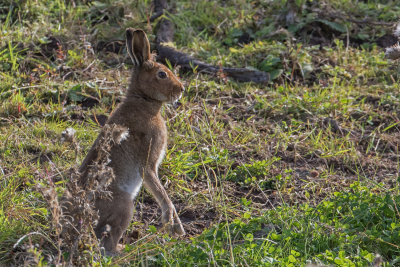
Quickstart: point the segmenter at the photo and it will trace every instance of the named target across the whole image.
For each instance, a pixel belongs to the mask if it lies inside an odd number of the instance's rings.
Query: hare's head
[[[129,54],[135,67],[134,78],[133,78],[130,90],[135,90],[134,94],[139,94],[146,99],[164,102],[172,102],[178,99],[181,95],[184,89],[183,85],[174,74],[165,66],[154,61],[150,52],[150,45],[147,37],[144,31],[139,29],[134,29],[128,28],[126,31],[126,42],[128,54]]]

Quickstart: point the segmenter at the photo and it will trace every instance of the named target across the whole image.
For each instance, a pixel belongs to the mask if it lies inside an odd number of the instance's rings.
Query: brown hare
[[[153,61],[150,51],[150,44],[144,31],[128,28],[126,32],[126,40],[127,50],[134,65],[130,85],[125,98],[108,119],[106,125],[116,125],[128,130],[121,135],[120,142],[115,142],[108,151],[110,159],[109,165],[112,169],[115,176],[109,187],[112,194],[112,198],[99,198],[95,200],[96,208],[99,212],[99,220],[95,229],[96,235],[102,239],[102,245],[108,254],[114,254],[117,250],[117,245],[123,233],[127,228],[132,218],[135,198],[143,183],[145,187],[157,201],[162,210],[162,222],[174,234],[183,235],[185,232],[173,204],[167,194],[158,177],[158,168],[164,156],[167,143],[167,131],[165,123],[160,113],[163,102],[172,102],[180,98],[184,88],[176,76],[165,66]],[[87,178],[90,167],[97,159],[103,129],[80,167],[81,180],[83,184]],[[108,233],[102,237],[104,232]]]

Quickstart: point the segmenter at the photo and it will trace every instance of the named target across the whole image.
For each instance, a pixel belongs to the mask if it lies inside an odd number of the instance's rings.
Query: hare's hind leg
[[[143,181],[145,187],[151,194],[156,200],[162,210],[162,221],[163,225],[168,227],[169,231],[173,234],[184,235],[185,233],[184,229],[172,202],[168,196],[166,190],[162,185],[155,172],[148,172]]]
[[[112,255],[117,253],[117,246],[120,239],[122,235],[129,225],[133,214],[133,210],[134,206],[130,194],[123,192],[113,192],[113,196],[112,200],[103,200],[101,199],[96,202],[96,206],[98,207],[100,217],[99,222],[95,230],[97,237],[101,239],[101,243],[105,250],[108,255]]]

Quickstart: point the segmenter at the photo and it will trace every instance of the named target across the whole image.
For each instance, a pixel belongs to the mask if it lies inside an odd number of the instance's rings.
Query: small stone
[[[75,136],[76,130],[70,127],[68,128],[61,133],[61,142],[74,142],[75,140]]]
[[[317,178],[319,176],[319,172],[317,170],[314,170],[310,171],[310,176],[313,178]]]

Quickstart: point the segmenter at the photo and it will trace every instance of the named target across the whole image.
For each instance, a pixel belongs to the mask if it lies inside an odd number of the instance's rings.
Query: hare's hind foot
[[[172,235],[185,235],[185,231],[178,215],[176,211],[174,206],[170,207],[169,206],[169,210],[163,211],[162,218],[162,222],[164,226]]]
[[[123,256],[125,253],[122,251],[125,249],[125,245],[121,244],[117,244],[116,249],[112,251],[108,251],[104,249],[102,252],[102,255],[110,257],[121,256]]]
[[[179,219],[178,217],[178,219],[179,222],[176,222],[175,220],[174,224],[170,225],[169,228],[169,232],[174,235],[177,235],[182,236],[186,234],[182,224],[181,223]]]

